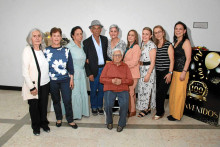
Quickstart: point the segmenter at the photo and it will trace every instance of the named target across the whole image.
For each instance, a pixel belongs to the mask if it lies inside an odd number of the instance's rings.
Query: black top
[[[166,41],[164,45],[160,48],[157,48],[156,57],[156,70],[163,71],[169,69],[170,63],[170,61],[168,53],[168,49],[171,43],[168,41]]]
[[[174,60],[175,58],[174,67],[174,71],[182,72],[184,68],[186,60],[186,58],[184,50],[182,47],[182,46],[184,42],[180,42],[176,47],[175,49],[174,47]]]

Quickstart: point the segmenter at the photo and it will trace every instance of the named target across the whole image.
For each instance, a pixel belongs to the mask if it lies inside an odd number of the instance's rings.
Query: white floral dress
[[[156,108],[156,76],[155,67],[151,74],[149,81],[147,82],[148,83],[144,82],[144,78],[147,74],[148,68],[149,70],[150,65],[142,65],[144,66],[140,66],[140,74],[141,76],[138,82],[138,97],[136,107],[139,110],[143,110],[148,109],[149,104],[150,102],[150,106],[153,110],[153,108]],[[141,48],[142,50],[141,56],[140,59],[141,62],[150,62],[150,58],[149,53],[152,49],[156,49],[156,45],[151,41],[148,41],[146,45],[142,44]],[[151,98],[151,102],[150,100]]]

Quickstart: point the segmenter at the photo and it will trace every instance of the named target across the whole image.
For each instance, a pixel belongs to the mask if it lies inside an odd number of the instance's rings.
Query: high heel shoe
[[[138,117],[143,117],[149,114],[150,112],[151,114],[151,109],[149,109],[145,110],[140,111],[139,115],[138,113]]]

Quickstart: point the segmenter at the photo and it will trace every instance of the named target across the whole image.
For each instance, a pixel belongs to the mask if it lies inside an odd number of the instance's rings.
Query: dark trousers
[[[38,99],[32,99],[28,100],[29,107],[29,111],[31,119],[31,125],[33,130],[38,131],[39,131],[41,126],[43,128],[47,126],[48,126],[49,122],[47,119],[47,110],[48,102],[49,88],[50,84],[48,82],[48,84],[41,86],[40,85]]]
[[[118,101],[120,109],[119,112],[120,117],[119,120],[118,125],[122,127],[126,126],[126,119],[128,111],[129,101],[129,95],[128,91],[117,92],[109,91],[105,91],[104,94],[105,106],[104,108],[106,113],[107,123],[108,124],[109,124],[113,123],[112,112],[112,108],[114,105],[114,104],[116,97],[118,97]]]
[[[104,96],[103,88],[103,84],[101,84],[99,78],[100,80],[101,71],[102,73],[103,68],[99,68],[98,73],[98,74],[95,78],[94,76],[94,81],[90,81],[90,96],[91,108],[96,108],[94,109],[101,108],[103,107],[103,94]]]
[[[73,122],[73,115],[72,106],[71,95],[70,82],[70,78],[67,82],[63,82],[51,81],[50,84],[50,89],[51,97],[53,101],[54,110],[55,110],[56,119],[58,120],[62,120],[63,117],[61,107],[61,98],[60,94],[61,92],[63,102],[64,104],[66,115],[67,122],[69,123]]]
[[[166,76],[167,73],[168,75],[169,69],[162,71],[158,71],[157,69],[156,74],[156,115],[160,116],[164,114],[165,110],[164,111],[164,106],[165,98],[166,98],[169,87],[170,84],[166,84],[164,77]]]

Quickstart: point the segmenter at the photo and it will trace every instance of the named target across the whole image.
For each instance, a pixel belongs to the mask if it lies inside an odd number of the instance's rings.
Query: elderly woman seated
[[[129,95],[128,91],[129,89],[129,85],[133,85],[133,81],[132,76],[130,70],[127,65],[123,61],[122,63],[123,54],[123,50],[117,48],[112,51],[113,55],[113,61],[110,62],[106,64],[103,70],[100,78],[100,82],[104,84],[104,91],[105,109],[107,120],[107,127],[110,131],[113,127],[112,108],[114,105],[114,103],[117,96],[120,109],[119,114],[120,116],[117,129],[117,132],[121,132],[126,125],[126,117],[128,112],[129,100]]]

